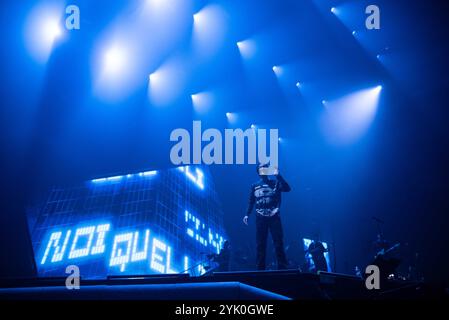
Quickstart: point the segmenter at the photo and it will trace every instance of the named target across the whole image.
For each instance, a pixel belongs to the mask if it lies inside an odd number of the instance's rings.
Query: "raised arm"
[[[290,192],[291,190],[291,188],[284,178],[279,174],[275,177],[277,177],[279,191],[282,192]]]

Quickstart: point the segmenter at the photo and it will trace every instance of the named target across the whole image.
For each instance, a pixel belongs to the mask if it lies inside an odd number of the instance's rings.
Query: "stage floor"
[[[367,290],[363,279],[349,275],[330,273],[313,274],[309,273],[302,273],[298,270],[275,271],[225,272],[198,277],[191,277],[186,274],[113,277],[100,280],[81,280],[80,290],[68,290],[65,286],[65,278],[15,279],[1,280],[0,299],[64,300],[68,299],[95,300],[99,299],[108,300],[257,300],[261,299],[278,300],[294,299],[299,300],[345,300],[400,299],[441,298],[445,297],[444,290],[416,282],[392,281],[383,284],[382,290]]]

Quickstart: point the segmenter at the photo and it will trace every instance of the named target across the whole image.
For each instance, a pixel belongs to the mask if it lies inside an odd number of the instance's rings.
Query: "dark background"
[[[393,241],[404,241],[406,255],[419,251],[422,271],[428,281],[449,283],[448,243],[448,57],[447,12],[440,1],[374,1],[381,8],[381,31],[363,32],[363,39],[351,36],[351,29],[330,13],[330,7],[352,3],[349,20],[354,26],[364,26],[363,8],[369,3],[344,1],[217,1],[224,9],[227,29],[218,51],[206,59],[191,49],[192,15],[209,3],[205,1],[195,1],[173,32],[179,32],[171,43],[141,30],[142,37],[156,37],[150,44],[155,54],[141,65],[142,82],[121,101],[101,101],[92,90],[93,55],[97,42],[117,16],[139,1],[71,1],[81,7],[81,30],[71,32],[54,47],[47,63],[39,65],[30,56],[25,47],[24,25],[30,11],[39,1],[1,2],[1,110],[0,113],[1,176],[0,239],[0,277],[27,277],[34,274],[24,208],[40,201],[50,185],[68,185],[101,176],[171,167],[169,133],[177,127],[190,128],[192,119],[202,119],[204,127],[227,127],[225,112],[241,113],[239,127],[248,128],[253,123],[281,130],[280,171],[292,186],[292,192],[284,196],[282,212],[289,258],[301,264],[300,238],[319,231],[322,238],[335,243],[338,272],[352,272],[355,265],[364,265],[376,232],[373,215],[383,220],[385,236]],[[321,101],[382,83],[383,86],[377,116],[364,137],[349,145],[337,146],[326,141],[318,125],[322,111]],[[225,226],[235,249],[254,249],[254,223],[248,229],[240,222],[245,212],[249,186],[257,178],[253,166],[214,166],[211,168],[225,213]],[[179,55],[187,69],[183,93],[163,109],[147,100],[147,77],[170,57]],[[211,112],[200,117],[193,112],[189,94],[212,89],[218,98]],[[250,61],[242,61],[235,42],[252,37],[260,45],[258,55]],[[280,81],[274,76],[272,65],[288,65],[288,74]],[[294,82],[304,79],[310,91],[298,95]],[[376,55],[385,55],[385,64]]]

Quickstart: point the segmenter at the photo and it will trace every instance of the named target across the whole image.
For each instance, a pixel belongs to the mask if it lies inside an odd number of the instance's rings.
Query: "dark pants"
[[[266,217],[257,215],[256,220],[256,247],[257,252],[256,261],[258,270],[265,270],[266,264],[266,245],[267,241],[268,231],[270,231],[274,246],[277,258],[278,270],[286,269],[287,265],[283,242],[283,231],[281,221],[279,214],[274,215],[276,216],[270,217]]]

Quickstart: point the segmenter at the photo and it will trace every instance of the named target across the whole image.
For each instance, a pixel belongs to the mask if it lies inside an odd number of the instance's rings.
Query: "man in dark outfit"
[[[223,245],[223,247],[220,252],[219,254],[212,254],[208,255],[208,258],[217,263],[218,265],[216,269],[214,269],[214,271],[219,272],[225,272],[229,271],[229,264],[231,252],[231,248],[230,244],[228,240],[226,240]]]
[[[317,235],[312,242],[310,244],[307,251],[312,256],[313,262],[315,266],[315,272],[322,271],[328,271],[327,264],[324,254],[329,251],[324,247],[324,246],[322,242],[318,240],[318,239]]]
[[[276,169],[270,172],[268,165],[258,165],[257,171],[261,179],[251,186],[248,209],[243,221],[247,226],[249,217],[255,205],[256,217],[256,247],[257,252],[256,257],[258,270],[265,270],[266,256],[266,247],[268,231],[270,231],[277,257],[278,270],[286,269],[287,265],[283,242],[283,232],[280,215],[281,196],[281,192],[289,192],[291,189],[287,182],[281,176]],[[274,176],[274,179],[270,179],[270,176]]]

